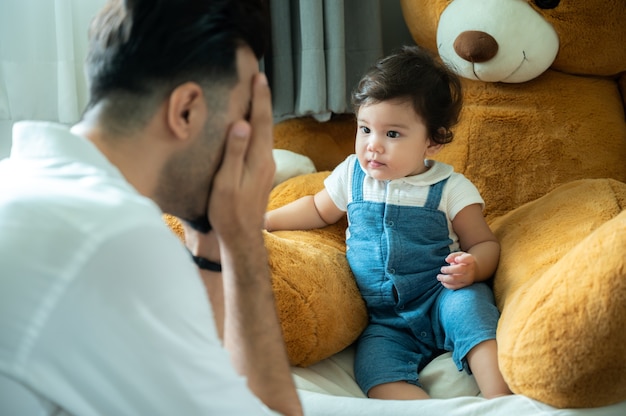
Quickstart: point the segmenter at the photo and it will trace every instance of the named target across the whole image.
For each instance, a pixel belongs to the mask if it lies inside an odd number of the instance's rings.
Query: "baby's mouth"
[[[378,168],[384,166],[384,164],[378,161],[372,159],[368,161],[368,165],[373,168]]]

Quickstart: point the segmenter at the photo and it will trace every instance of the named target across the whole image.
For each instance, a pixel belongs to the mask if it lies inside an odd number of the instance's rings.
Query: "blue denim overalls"
[[[467,368],[463,360],[468,351],[480,342],[494,338],[499,313],[494,304],[491,290],[484,284],[480,283],[455,291],[444,288],[436,277],[450,252],[451,241],[445,213],[438,209],[447,178],[430,186],[428,197],[424,207],[401,206],[363,200],[363,182],[366,175],[356,160],[352,182],[352,201],[348,204],[349,232],[346,255],[368,309],[370,322],[358,341],[355,362],[355,375],[358,383],[365,393],[378,384],[402,380],[418,385],[418,372],[437,355],[445,350],[454,351],[453,357],[459,369]]]

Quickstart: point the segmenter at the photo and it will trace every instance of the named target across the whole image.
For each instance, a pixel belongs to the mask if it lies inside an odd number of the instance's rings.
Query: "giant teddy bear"
[[[555,0],[401,0],[404,18],[416,43],[435,52],[463,78],[465,106],[453,140],[437,157],[474,181],[486,201],[485,215],[502,245],[501,261],[493,281],[497,303],[502,315],[498,329],[499,358],[502,372],[512,390],[556,407],[598,407],[626,400],[626,46],[626,2],[622,0],[589,1]],[[277,304],[292,365],[308,366],[335,353],[352,343],[367,323],[367,316],[343,254],[345,221],[324,229],[309,231],[284,231],[266,234]],[[311,157],[319,173],[296,176],[278,185],[271,194],[269,209],[319,190],[327,173],[352,151],[355,128],[353,117],[344,115],[322,124],[306,117],[282,122],[275,127],[276,147]]]
[[[453,141],[436,158],[451,164],[475,183],[486,201],[485,215],[503,245],[500,265],[494,278],[494,289],[502,316],[498,330],[499,356],[502,371],[512,390],[557,407],[597,407],[626,400],[626,185],[626,123],[625,119],[626,59],[626,2],[620,0],[575,2],[563,0],[401,0],[404,16],[415,42],[435,52],[463,78],[465,106]],[[353,341],[364,323],[361,299],[354,292],[347,266],[340,256],[345,223],[312,232],[285,231],[267,235],[279,309],[293,314],[280,312],[292,362],[306,366]],[[343,116],[325,124],[302,118],[283,122],[275,127],[276,146],[309,156],[321,172],[331,169],[351,151],[355,131],[353,118]],[[321,188],[325,172],[292,178],[274,189],[270,202],[270,209]]]

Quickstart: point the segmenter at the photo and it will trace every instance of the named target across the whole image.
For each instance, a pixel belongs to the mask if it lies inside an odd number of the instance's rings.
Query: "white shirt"
[[[206,292],[196,269],[184,247],[163,222],[159,208],[150,200],[140,195],[92,143],[58,125],[22,122],[15,125],[11,157],[0,162],[0,372],[20,382],[36,392],[53,414],[60,411],[72,415],[254,415],[271,413],[247,388],[245,379],[236,374],[218,338]]]

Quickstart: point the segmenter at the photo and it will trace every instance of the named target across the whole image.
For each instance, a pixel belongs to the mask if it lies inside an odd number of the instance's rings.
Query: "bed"
[[[521,395],[514,395],[488,400],[481,397],[473,377],[457,370],[449,353],[439,356],[426,367],[419,376],[424,386],[433,399],[414,401],[385,401],[366,398],[355,382],[352,368],[355,349],[351,346],[328,358],[306,368],[292,367],[292,373],[307,416],[359,416],[380,415],[401,416],[410,415],[431,416],[501,416],[505,415],[524,416],[538,415],[581,416],[626,416],[626,401],[609,406],[591,409],[558,409]]]

